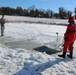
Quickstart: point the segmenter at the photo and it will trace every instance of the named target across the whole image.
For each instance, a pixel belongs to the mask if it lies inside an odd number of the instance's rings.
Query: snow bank
[[[30,17],[18,16],[9,16],[5,15],[5,18],[7,22],[11,22],[15,23],[18,22],[19,23],[23,22],[28,23],[32,23],[45,24],[50,24],[57,25],[55,24],[60,25],[67,25],[67,20],[60,19],[56,19],[44,18],[36,18]],[[1,18],[1,14],[0,16]],[[10,17],[11,17],[11,18],[10,19]]]

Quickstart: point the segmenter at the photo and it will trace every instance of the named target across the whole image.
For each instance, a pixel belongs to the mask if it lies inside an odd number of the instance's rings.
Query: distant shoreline
[[[32,23],[41,24],[45,24],[58,25],[65,25],[65,27],[68,23],[68,21],[64,19],[59,19],[45,18],[36,18],[32,17],[18,16],[11,16],[5,15],[6,23]],[[0,16],[1,18],[1,14]]]

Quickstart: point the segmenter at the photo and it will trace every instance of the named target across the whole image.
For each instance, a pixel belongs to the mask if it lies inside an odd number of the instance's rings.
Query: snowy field
[[[40,24],[34,23],[6,23],[5,26],[5,36],[1,37],[0,35],[0,75],[76,75],[76,55],[75,57],[76,44],[75,46],[76,42],[74,45],[75,49],[74,47],[74,57],[75,58],[71,59],[67,57],[64,59],[58,57],[57,55],[63,53],[61,52],[60,52],[56,54],[49,55],[44,52],[44,53],[33,50],[34,47],[42,46],[44,45],[50,48],[57,48],[55,47],[61,44],[63,40],[63,36],[66,29],[66,26],[54,25],[48,24],[50,23],[46,24],[42,24],[38,23]],[[17,19],[13,16],[13,19],[12,18],[11,16],[7,16],[11,18],[5,18],[9,20],[14,20],[12,21],[19,19],[19,20],[23,20],[22,19],[17,17]],[[54,22],[57,23],[55,22],[61,23],[62,21],[63,20],[58,20],[54,19],[53,22]],[[29,20],[33,20],[37,21],[38,19],[35,20],[35,19],[29,18]],[[64,21],[64,24],[67,24],[67,21]],[[23,18],[24,22],[27,18],[25,19],[23,16]],[[43,20],[42,21],[44,20],[45,22],[45,19],[42,19],[39,21]],[[56,34],[58,31],[58,35]],[[47,22],[50,22],[50,18],[49,21]],[[51,22],[52,24],[52,21]]]
[[[60,19],[62,20],[58,19],[53,19],[47,18],[49,19],[45,18],[34,18],[21,16],[9,16],[5,15],[5,18],[7,22],[13,22],[14,23],[18,22],[21,23],[22,22],[29,23],[27,22],[32,23],[38,23],[42,24],[40,23],[45,24],[60,24],[58,25],[62,24],[66,25],[67,24],[67,20]],[[0,16],[1,18],[1,14]],[[10,17],[11,17],[11,18],[10,19]]]

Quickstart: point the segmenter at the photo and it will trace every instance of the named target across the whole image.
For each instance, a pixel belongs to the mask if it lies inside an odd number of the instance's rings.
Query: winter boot
[[[69,52],[71,53],[67,55],[68,57],[72,59],[73,57],[73,52]]]
[[[57,55],[60,57],[65,58],[66,56],[66,52],[62,52],[64,53],[61,55]]]

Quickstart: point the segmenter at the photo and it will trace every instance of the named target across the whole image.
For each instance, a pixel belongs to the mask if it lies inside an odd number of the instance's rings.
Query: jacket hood
[[[70,23],[74,22],[74,18],[75,20],[74,16],[73,16],[69,18],[68,22]]]

